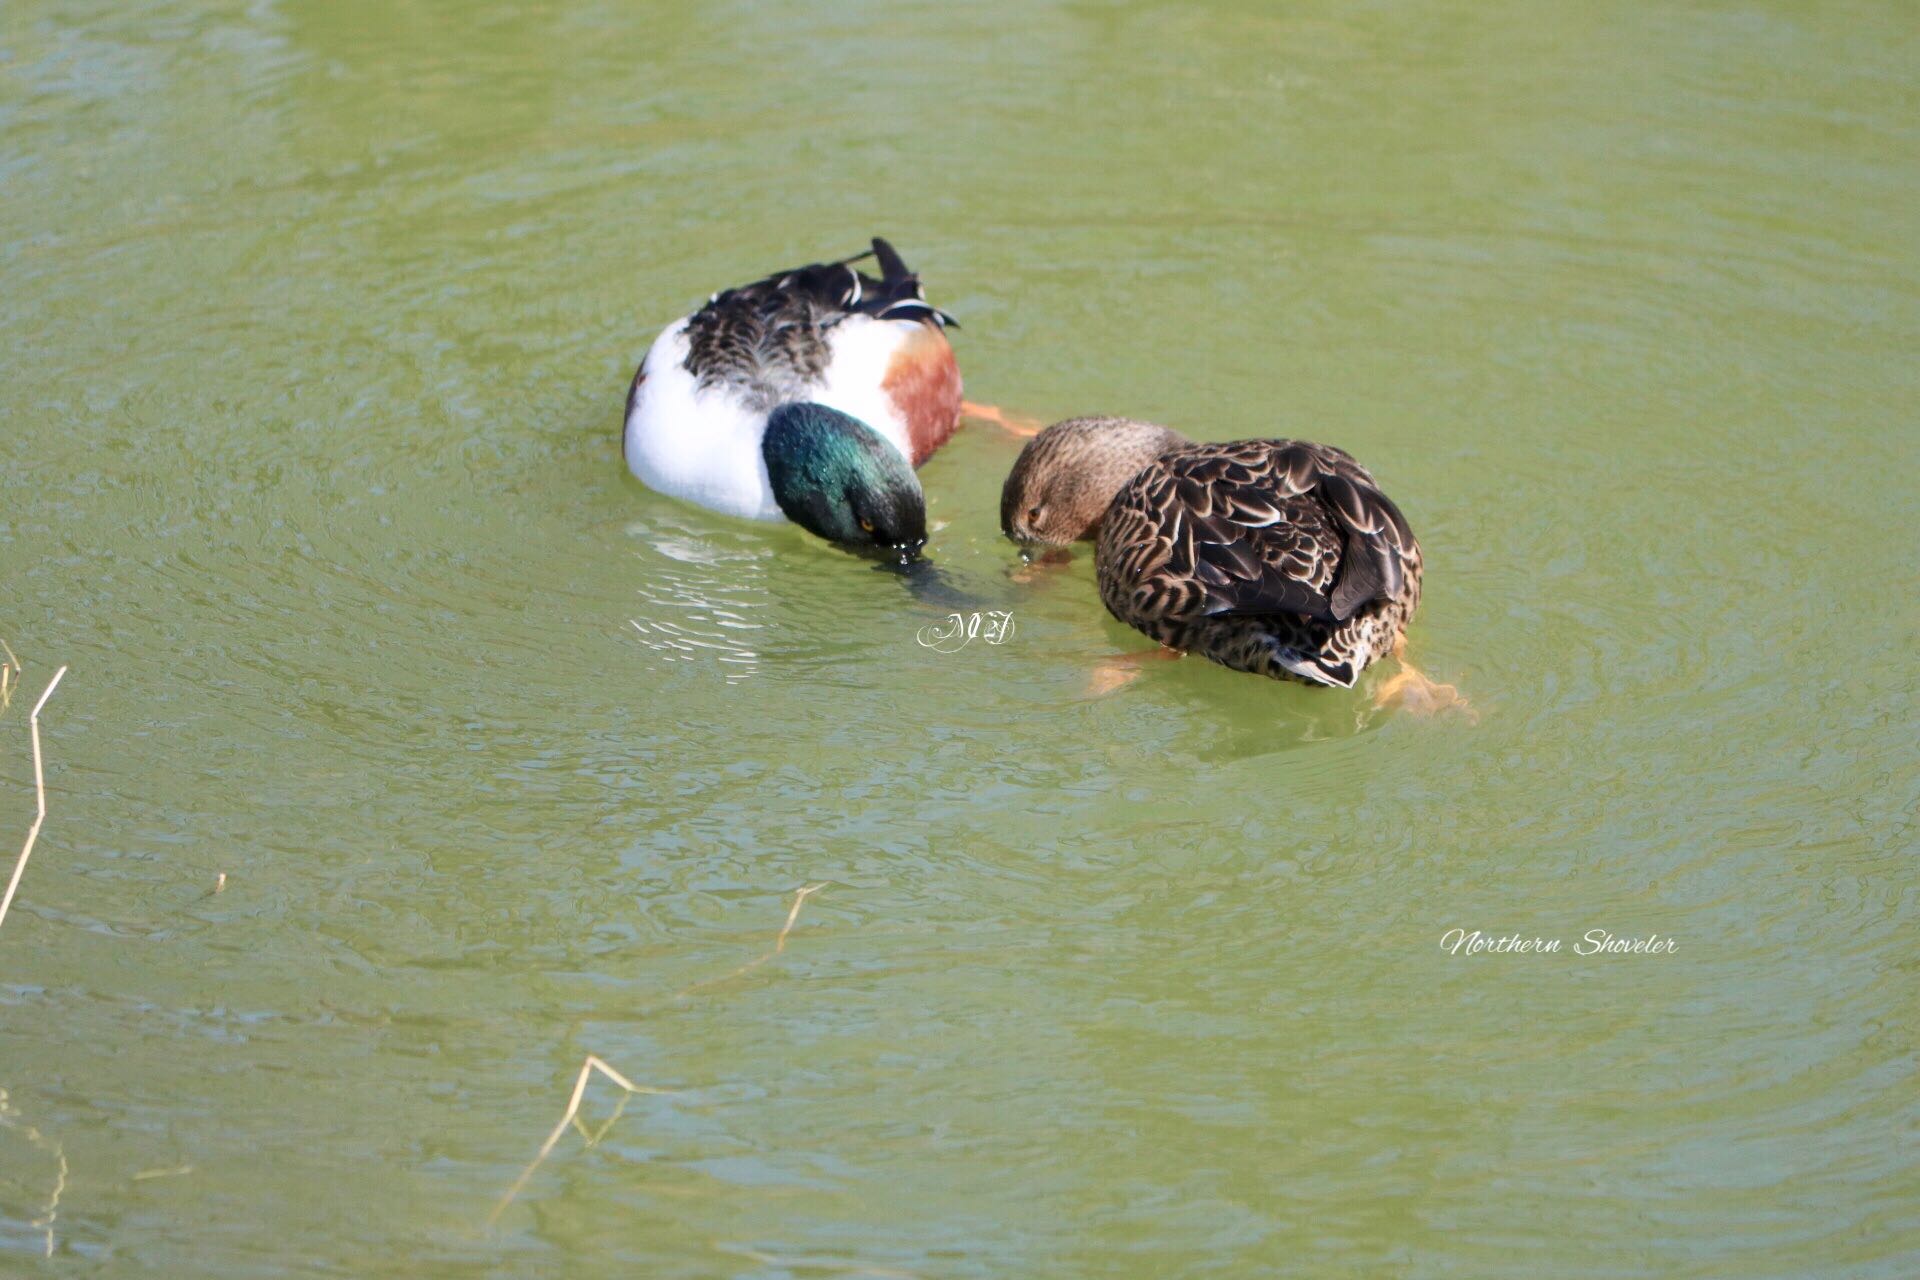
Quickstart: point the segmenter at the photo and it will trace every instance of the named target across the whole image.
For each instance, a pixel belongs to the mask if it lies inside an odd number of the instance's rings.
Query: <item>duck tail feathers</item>
[[[1334,661],[1318,654],[1305,654],[1289,651],[1284,651],[1276,655],[1278,664],[1295,675],[1311,683],[1340,688],[1351,688],[1358,676],[1358,668],[1349,660]]]
[[[824,310],[894,320],[923,321],[942,327],[958,327],[953,318],[927,302],[920,281],[886,239],[874,236],[869,250],[848,258],[796,268],[712,297],[708,308],[744,307],[769,315],[803,297]],[[870,258],[874,259],[881,276],[867,275],[853,265]]]
[[[880,237],[876,236],[872,238],[870,251],[881,271],[882,279],[889,283],[909,277],[913,274],[888,241]]]
[[[918,278],[886,238],[875,236],[869,254],[875,261],[882,276],[862,297],[846,299],[845,305],[881,319],[925,321],[940,327],[958,327],[957,322],[949,315],[927,302]]]

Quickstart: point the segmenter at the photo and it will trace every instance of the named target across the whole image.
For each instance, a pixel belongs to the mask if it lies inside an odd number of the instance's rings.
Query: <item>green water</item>
[[[33,813],[25,705],[59,663],[72,668],[44,715],[51,814],[0,942],[0,1272],[24,1275],[1906,1277],[1920,1269],[1920,1045],[1916,1044],[1914,459],[1920,403],[1920,17],[1904,2],[815,5],[15,3],[0,11],[0,634],[26,662],[26,691],[0,719],[0,859]],[[656,328],[719,286],[865,243],[890,235],[953,313],[970,396],[1043,418],[1100,410],[1158,417],[1201,437],[1294,434],[1351,448],[1408,512],[1428,554],[1415,657],[1472,697],[1480,721],[1372,712],[1368,695],[1266,684],[1189,659],[1091,699],[1095,664],[1147,644],[1098,609],[1088,559],[1026,583],[997,529],[997,490],[1018,442],[971,426],[924,469],[941,569],[1018,630],[944,655],[914,641],[940,608],[791,530],[734,523],[651,495],[624,472],[617,437],[625,381]],[[634,1098],[596,1147],[568,1135],[490,1229],[486,1217],[553,1127],[587,1053],[670,1095]],[[1452,928],[1563,938],[1561,955],[1446,955]],[[1588,929],[1673,938],[1672,956],[1574,957]],[[581,1117],[597,1127],[619,1092],[597,1080]],[[816,883],[781,951],[768,958],[797,889]]]

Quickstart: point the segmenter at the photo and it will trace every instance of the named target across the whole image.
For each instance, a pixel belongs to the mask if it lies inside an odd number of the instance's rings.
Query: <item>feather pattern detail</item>
[[[1292,440],[1252,440],[1218,444],[1189,444],[1168,451],[1137,473],[1109,505],[1098,535],[1097,562],[1102,599],[1116,616],[1173,648],[1193,650],[1233,668],[1327,684],[1351,685],[1360,670],[1392,647],[1418,603],[1422,565],[1420,547],[1403,515],[1358,462],[1338,448]]]
[[[687,320],[688,351],[685,367],[703,386],[725,387],[760,409],[805,397],[808,388],[822,381],[832,357],[833,329],[853,316],[924,322],[942,329],[953,324],[952,318],[927,302],[918,278],[884,239],[875,238],[870,252],[837,262],[808,265],[720,292]],[[873,256],[883,272],[878,278],[860,272],[852,263]]]

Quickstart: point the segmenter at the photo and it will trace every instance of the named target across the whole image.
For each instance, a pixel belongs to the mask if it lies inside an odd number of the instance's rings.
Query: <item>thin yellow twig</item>
[[[5,659],[0,661],[0,711],[4,711],[10,704],[13,688],[18,682],[22,670],[17,657],[3,638],[0,638],[0,649],[5,651]]]
[[[624,1112],[633,1095],[623,1092],[613,1112],[594,1130],[590,1133],[576,1114],[572,1127],[580,1134],[587,1148],[595,1147]]]
[[[0,923],[3,923],[22,876],[46,815],[46,807],[42,753],[38,721],[39,714],[68,669],[64,664],[52,677],[29,716],[37,802],[37,814],[18,857],[3,898],[0,898]]]
[[[6,1089],[0,1088],[0,1126],[18,1129],[34,1145],[54,1157],[58,1166],[55,1182],[42,1215],[32,1220],[29,1225],[41,1228],[44,1234],[44,1255],[49,1258],[53,1257],[55,1239],[54,1230],[58,1206],[69,1176],[69,1168],[62,1144],[41,1134],[37,1128],[25,1122],[19,1111],[11,1105]]]
[[[805,899],[812,894],[826,887],[824,883],[805,886],[798,890],[788,916],[776,940],[775,954],[783,951],[788,937],[796,922]]]
[[[493,1225],[523,1189],[569,1128],[578,1132],[589,1147],[597,1144],[620,1117],[633,1094],[669,1095],[675,1091],[636,1085],[596,1055],[588,1054],[578,1074],[565,1111],[532,1160],[490,1212],[487,1223]],[[591,1133],[578,1117],[586,1087],[595,1071],[602,1073],[625,1092],[612,1114]],[[757,967],[783,951],[806,899],[827,885],[811,884],[797,890],[788,914],[771,950],[724,976],[685,988],[679,995],[729,980]]]
[[[49,1199],[44,1217],[38,1221],[45,1231],[44,1254],[51,1259],[54,1249],[54,1224],[60,1199],[68,1180],[69,1166],[62,1147],[56,1141],[54,1145],[58,1168],[56,1182]]]
[[[576,1079],[566,1111],[542,1145],[534,1158],[490,1213],[488,1223],[493,1224],[517,1196],[577,1117],[585,1090],[592,1074],[596,1070],[605,1075],[628,1094],[669,1094],[674,1091],[635,1085],[597,1056],[588,1054]]]
[[[828,886],[823,883],[807,885],[797,890],[787,918],[777,937],[773,948],[724,975],[695,983],[676,993],[675,999],[683,998],[693,992],[731,981],[765,964],[784,950],[788,937],[795,925],[805,900],[814,893]]]
[[[765,1265],[788,1271],[819,1270],[849,1275],[881,1277],[885,1280],[919,1280],[917,1273],[868,1265],[856,1262],[842,1262],[822,1260],[806,1260],[778,1257],[738,1243],[714,1241],[712,1246],[716,1251],[741,1255]]]
[[[182,1164],[177,1166],[153,1168],[139,1171],[131,1175],[131,1181],[135,1182],[186,1175],[194,1171],[193,1164]]]

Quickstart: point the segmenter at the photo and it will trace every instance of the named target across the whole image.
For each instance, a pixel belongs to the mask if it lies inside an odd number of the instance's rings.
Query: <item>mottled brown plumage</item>
[[[1194,445],[1166,429],[1122,419],[1076,419],[1050,427],[1029,444],[1003,489],[1003,528],[1016,540],[1058,543],[1095,537],[1097,575],[1103,601],[1114,615],[1170,648],[1191,651],[1240,671],[1349,687],[1362,669],[1394,647],[1419,601],[1422,565],[1419,545],[1403,516],[1350,454],[1329,446],[1282,439]]]
[[[927,302],[920,281],[885,240],[876,237],[868,254],[838,262],[803,266],[716,294],[687,321],[688,355],[686,365],[704,387],[725,387],[762,410],[784,401],[805,399],[824,378],[832,357],[832,330],[850,316],[925,323],[931,338],[951,363],[951,350],[941,332],[953,319]],[[879,279],[858,270],[851,264],[872,255],[883,270]]]

